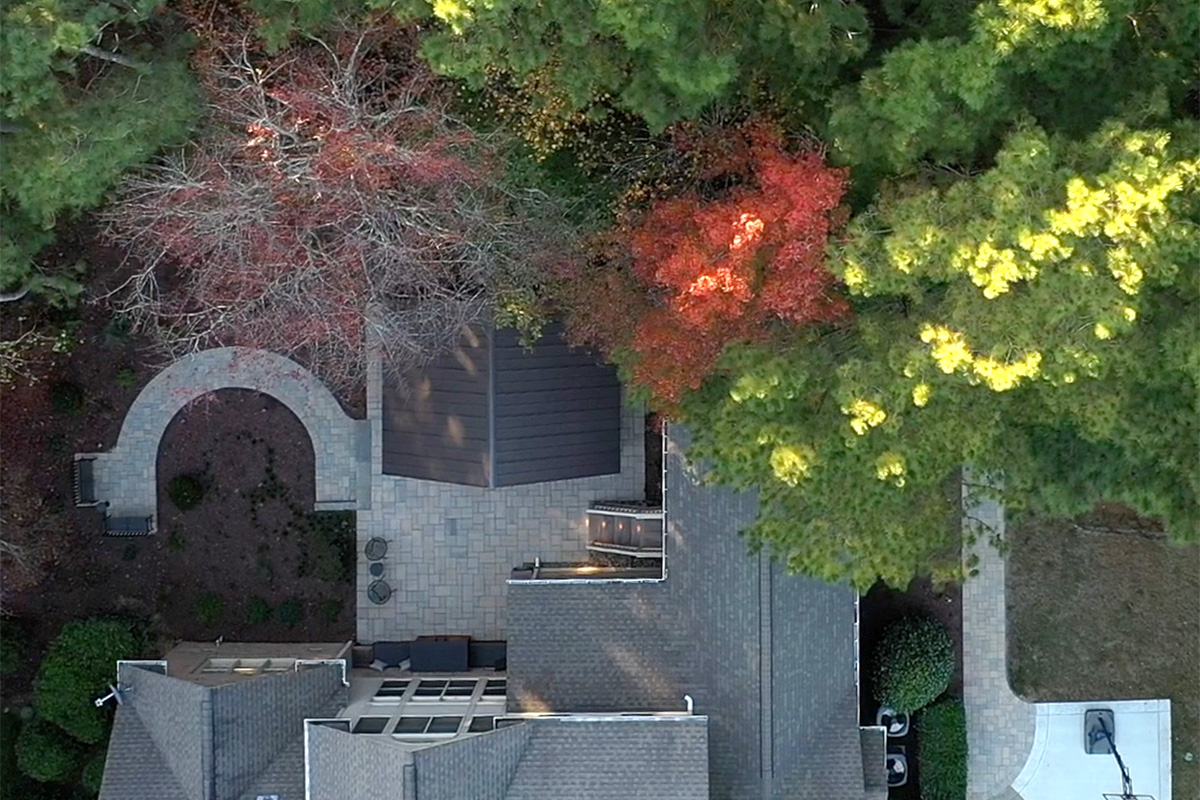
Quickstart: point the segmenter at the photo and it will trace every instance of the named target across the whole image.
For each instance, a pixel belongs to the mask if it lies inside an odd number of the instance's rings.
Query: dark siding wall
[[[480,335],[466,337],[458,349],[439,358],[412,378],[407,394],[386,380],[383,389],[383,472],[387,474],[479,486],[489,486],[490,461],[488,419],[489,359],[487,339]]]
[[[495,372],[495,486],[506,486],[617,473],[620,469],[621,401],[620,386],[613,368],[597,364],[593,355],[568,348],[561,335],[561,326],[550,326],[531,352],[520,346],[516,332],[508,328],[495,333],[493,361]]]

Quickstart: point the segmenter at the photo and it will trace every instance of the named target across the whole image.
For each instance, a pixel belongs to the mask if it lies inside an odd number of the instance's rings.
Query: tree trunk
[[[104,50],[93,45],[89,44],[82,47],[82,52],[86,54],[97,58],[115,63],[131,68],[138,68],[140,65],[136,62],[126,57],[119,54]]]

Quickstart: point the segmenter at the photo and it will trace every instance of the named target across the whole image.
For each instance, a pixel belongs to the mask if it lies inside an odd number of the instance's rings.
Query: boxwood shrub
[[[52,724],[39,720],[23,723],[16,741],[16,757],[19,770],[27,776],[43,782],[64,782],[71,778],[81,757],[81,746]]]
[[[79,784],[93,794],[99,794],[103,777],[106,760],[105,753],[101,752],[92,757],[84,767]]]
[[[953,673],[955,664],[952,639],[946,628],[934,619],[923,617],[905,617],[887,627],[876,649],[873,666],[873,681],[875,700],[902,713],[911,713],[929,704],[947,689]]]
[[[51,645],[39,668],[34,686],[35,704],[42,718],[57,725],[81,742],[94,743],[102,741],[107,733],[110,711],[94,706],[94,700],[107,692],[108,685],[115,681],[116,660],[138,658],[144,646],[142,633],[133,621],[117,619],[91,619],[67,623]]]
[[[943,699],[924,709],[916,718],[918,741],[918,775],[922,800],[965,800],[967,780],[967,744],[964,707],[959,699]]]
[[[204,482],[200,476],[188,474],[176,475],[168,484],[167,491],[168,496],[174,505],[181,511],[187,511],[198,505],[203,499],[205,492]]]

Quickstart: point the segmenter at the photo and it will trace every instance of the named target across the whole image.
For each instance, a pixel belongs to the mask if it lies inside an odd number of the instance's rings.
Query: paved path
[[[358,512],[358,566],[357,635],[359,642],[405,640],[428,634],[464,634],[483,639],[505,639],[506,582],[513,567],[540,557],[545,562],[587,560],[585,508],[598,499],[636,499],[644,496],[644,409],[628,406],[622,412],[620,474],[491,489],[382,475],[382,395],[379,362],[375,359],[368,383],[368,416],[373,432],[369,509]],[[395,591],[384,605],[373,605],[365,594],[372,579],[363,553],[366,542],[375,535],[389,541],[383,576]]]
[[[968,750],[968,800],[1019,800],[1020,796],[1010,787],[1024,766],[1033,746],[1036,717],[1036,706],[1020,699],[1011,690],[1007,676],[1006,642],[1005,559],[990,542],[992,534],[1003,538],[1005,529],[1004,508],[994,500],[970,501],[964,488],[964,526],[969,526],[979,534],[975,546],[964,549],[964,558],[978,557],[977,575],[965,581],[962,595],[963,613],[964,704],[966,711]]]
[[[97,500],[109,502],[108,513],[113,516],[156,516],[157,486],[156,466],[160,440],[173,417],[191,401],[206,394],[225,388],[249,389],[267,394],[285,404],[304,424],[314,447],[316,510],[356,509],[360,453],[366,456],[367,422],[351,419],[320,380],[298,364],[277,354],[245,348],[218,348],[185,357],[165,368],[142,390],[125,416],[117,444],[110,452],[95,454],[95,480]]]

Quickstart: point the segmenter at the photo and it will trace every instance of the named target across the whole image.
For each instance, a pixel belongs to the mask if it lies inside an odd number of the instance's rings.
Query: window
[[[452,736],[456,734],[463,720],[463,716],[451,716],[417,717],[401,717],[393,731],[393,735],[397,737],[434,735],[443,736]]]
[[[409,687],[411,681],[406,679],[401,680],[395,679],[384,680],[380,687],[374,695],[373,702],[399,702]]]
[[[430,717],[401,717],[393,732],[394,735],[407,734],[423,734],[431,719]]]
[[[456,734],[463,719],[463,716],[441,716],[433,718],[426,732],[430,734]]]
[[[414,697],[436,699],[441,697],[449,682],[448,680],[421,679],[414,693]]]
[[[473,733],[478,733],[491,731],[494,726],[494,717],[489,716],[473,717],[468,728],[468,732]]]
[[[483,696],[487,698],[500,697],[502,698],[506,696],[507,683],[506,679],[488,679],[483,692]]]
[[[473,679],[454,680],[440,679],[421,679],[418,684],[413,694],[413,699],[430,700],[444,700],[458,698],[467,699],[473,696],[478,681]]]
[[[353,729],[353,733],[376,734],[382,733],[386,728],[391,719],[390,717],[360,717],[357,721]]]
[[[288,658],[278,658],[274,659],[262,658],[210,658],[203,663],[198,670],[203,673],[234,673],[244,675],[253,675],[265,672],[276,673],[289,671],[295,668],[296,659]]]
[[[503,728],[518,724],[524,720],[521,719],[505,718],[495,719],[495,727],[497,730]]]

